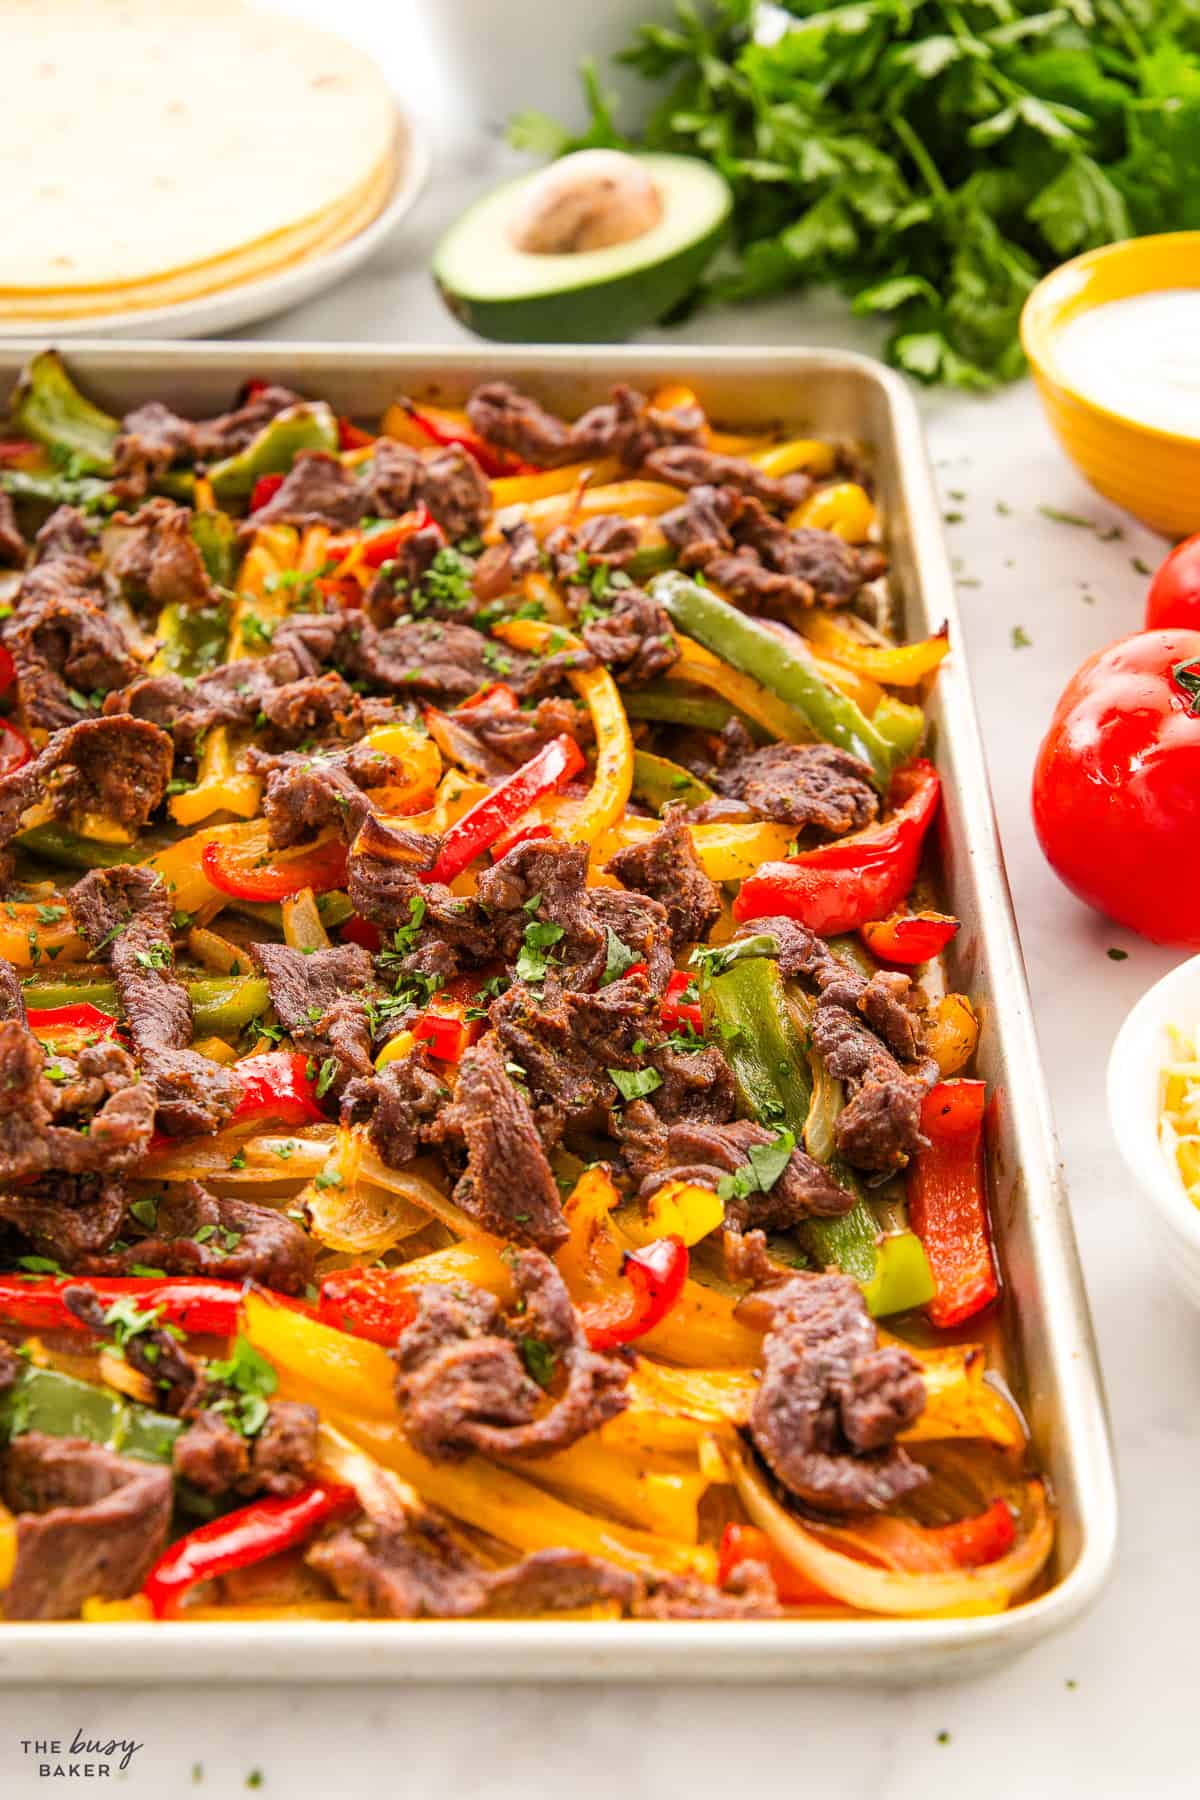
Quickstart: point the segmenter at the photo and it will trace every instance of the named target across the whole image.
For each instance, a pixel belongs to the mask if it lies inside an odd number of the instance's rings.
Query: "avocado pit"
[[[595,149],[579,151],[547,166],[527,186],[510,225],[509,236],[514,249],[532,255],[578,254],[631,242],[657,227],[663,216],[663,197],[651,173],[635,158],[617,150]]]

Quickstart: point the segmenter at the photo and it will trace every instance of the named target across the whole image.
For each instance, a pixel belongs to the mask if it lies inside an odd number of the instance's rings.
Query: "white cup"
[[[585,124],[586,110],[578,70],[583,58],[594,58],[603,90],[619,97],[618,124],[627,130],[642,124],[658,93],[657,85],[647,82],[634,70],[612,63],[611,58],[633,41],[637,28],[644,23],[668,23],[676,16],[672,0],[424,0],[429,35],[442,62],[445,87],[460,96],[479,124],[501,130],[513,116],[530,109],[543,112],[575,129]]]

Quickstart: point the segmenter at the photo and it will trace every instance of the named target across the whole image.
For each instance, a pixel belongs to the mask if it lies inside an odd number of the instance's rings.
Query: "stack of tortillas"
[[[4,127],[0,137],[0,324],[9,327],[168,306],[276,274],[330,250],[362,230],[384,207],[397,178],[398,124],[396,106],[376,65],[349,44],[291,19],[228,0],[0,0],[0,66],[3,70]]]

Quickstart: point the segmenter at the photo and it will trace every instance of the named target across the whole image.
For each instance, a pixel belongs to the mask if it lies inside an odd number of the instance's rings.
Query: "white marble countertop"
[[[989,1800],[1002,1794],[1086,1793],[1094,1800],[1193,1794],[1197,1785],[1188,1694],[1200,1560],[1193,1499],[1200,1482],[1200,1321],[1172,1292],[1152,1258],[1107,1129],[1102,1080],[1108,1045],[1127,1007],[1176,959],[1078,908],[1044,865],[1031,830],[1027,794],[1037,743],[1064,680],[1089,651],[1138,625],[1145,582],[1132,560],[1158,561],[1162,544],[1093,496],[1054,449],[1028,382],[988,400],[929,396],[924,409],[962,580],[969,655],[1112,1409],[1122,1485],[1122,1548],[1117,1578],[1088,1619],[1001,1673],[971,1684],[919,1689],[493,1688],[167,1690],[11,1690],[0,1696],[0,1792],[11,1800],[50,1792],[20,1740],[85,1734],[141,1740],[122,1790],[163,1800],[186,1794],[237,1796],[261,1770],[263,1794],[523,1799],[571,1793],[574,1800],[720,1796],[754,1781],[765,1793],[807,1791],[858,1800]],[[444,223],[509,162],[497,144],[451,131],[453,112],[420,35],[420,0],[344,0],[338,23],[365,41],[386,20],[393,77],[433,125],[440,155],[430,189],[394,242],[347,286],[255,331],[261,337],[448,342],[466,337],[441,307],[426,274],[429,250]],[[877,347],[833,302],[787,300],[754,311],[698,317],[682,336],[692,342],[782,342]],[[1123,528],[1118,538],[1051,520],[1040,507]],[[318,17],[332,10],[320,0],[292,0],[296,10]],[[1014,649],[1018,624],[1032,641]]]

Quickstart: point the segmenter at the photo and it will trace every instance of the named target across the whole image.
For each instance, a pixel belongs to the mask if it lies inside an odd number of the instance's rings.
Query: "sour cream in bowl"
[[[1189,1055],[1190,1049],[1200,1050],[1200,958],[1190,958],[1153,986],[1133,1008],[1115,1039],[1109,1062],[1107,1087],[1110,1121],[1119,1149],[1143,1203],[1140,1210],[1174,1283],[1200,1308],[1200,1206],[1193,1197],[1200,1158],[1200,1118],[1200,1060]]]
[[[1040,282],[1026,302],[1021,321],[1022,339],[1049,422],[1068,455],[1098,491],[1163,533],[1177,538],[1200,530],[1200,232],[1182,232],[1122,241],[1074,258]]]

